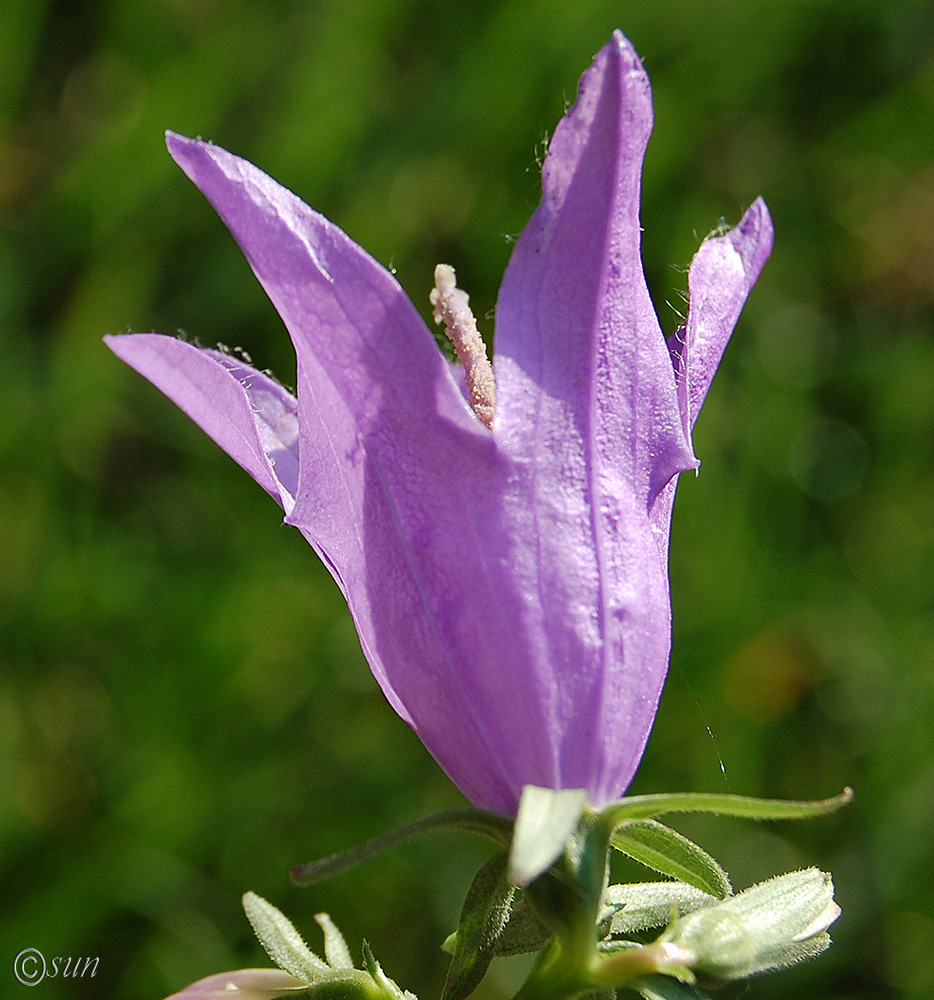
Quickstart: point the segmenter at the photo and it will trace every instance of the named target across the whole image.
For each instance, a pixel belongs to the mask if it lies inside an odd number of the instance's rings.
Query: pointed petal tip
[[[752,276],[752,281],[756,279],[772,250],[774,234],[773,224],[765,201],[759,196],[747,210],[740,221],[727,235],[735,250],[740,254],[745,272]]]
[[[161,353],[163,349],[176,350],[178,345],[185,345],[182,349],[189,348],[194,351],[200,350],[182,339],[152,332],[143,332],[139,333],[109,334],[103,337],[105,345],[120,359],[135,368],[153,353]],[[149,378],[145,371],[140,373]]]
[[[593,61],[580,78],[575,103],[557,125],[543,167],[543,200],[539,210],[546,214],[560,207],[573,178],[583,162],[595,175],[593,183],[601,184],[596,174],[608,174],[619,162],[623,173],[631,175],[639,172],[653,122],[653,115],[650,83],[637,53],[629,40],[618,29],[595,55]],[[630,208],[638,209],[638,198],[630,197],[627,202]],[[611,192],[605,195],[612,202]]]
[[[766,203],[763,197],[759,195],[747,211],[747,215],[754,211],[766,220],[770,225],[771,219],[770,214]]]
[[[104,344],[119,358],[125,361],[130,352],[135,344],[135,338],[144,335],[136,334],[108,334],[103,337]]]
[[[188,167],[192,153],[197,146],[202,145],[198,141],[168,130],[165,134],[166,147],[170,155],[177,165],[191,178]]]
[[[725,231],[716,231],[704,240],[692,263],[692,267],[706,256],[704,247],[711,246],[730,247],[737,256],[742,275],[748,280],[747,293],[755,282],[772,250],[774,232],[771,217],[765,202],[760,196],[751,204],[737,224]]]
[[[165,140],[168,151],[178,165],[184,167],[184,161],[190,158],[195,151],[212,145],[200,140],[184,136],[168,129],[165,134]]]
[[[229,355],[196,346],[184,340],[156,333],[107,336],[105,342],[115,355],[145,378],[170,399],[269,493],[288,514],[292,507],[297,487],[298,461],[297,402],[290,392],[271,378]]]
[[[621,79],[628,73],[634,73],[641,77],[645,77],[645,73],[642,62],[632,42],[624,35],[620,29],[615,29],[610,39],[598,52],[594,60],[594,64],[615,59],[615,68]]]
[[[166,146],[171,155],[174,157],[175,149],[191,141],[191,140],[184,136],[171,130],[167,129],[164,134]]]
[[[773,233],[773,225],[770,213],[764,200],[760,195],[746,211],[737,228],[750,233],[754,232],[771,240]]]
[[[166,147],[173,160],[200,189],[200,185],[192,173],[197,163],[202,162],[204,157],[215,161],[220,157],[231,155],[226,150],[210,142],[195,138],[188,137],[167,129],[165,136]]]
[[[634,62],[641,66],[641,62],[633,44],[623,32],[618,28],[613,31],[609,41],[603,46],[603,50],[608,50],[612,49],[619,53],[623,58]]]

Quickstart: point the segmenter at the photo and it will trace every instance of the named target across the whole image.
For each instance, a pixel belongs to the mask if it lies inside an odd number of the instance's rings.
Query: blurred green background
[[[934,13],[923,0],[505,0],[497,3],[337,0],[6,0],[0,20],[0,347],[6,373],[0,393],[0,993],[20,997],[11,962],[21,948],[101,959],[95,980],[45,980],[30,996],[155,1000],[210,972],[264,962],[239,908],[248,887],[278,903],[317,944],[313,913],[328,909],[356,948],[365,935],[389,973],[425,1000],[437,996],[446,963],[438,949],[486,846],[450,833],[422,839],[313,890],[291,888],[286,869],[461,799],[372,682],[335,585],[269,498],[168,402],[103,348],[103,333],[157,330],[240,347],[291,383],[295,364],[282,326],[219,220],[164,152],[163,129],[210,138],[265,168],[392,267],[426,317],[434,263],[453,263],[486,332],[511,243],[538,202],[540,153],[592,56],[618,25],[635,41],[654,83],[657,123],[646,166],[643,215],[646,273],[666,331],[677,326],[688,262],[704,234],[763,194],[776,221],[776,249],[748,305],[696,431],[703,474],[681,482],[673,536],[674,657],[658,721],[633,791],[706,790],[802,798],[856,786],[857,801],[842,814],[798,827],[687,820],[679,826],[715,853],[742,887],[773,872],[815,863],[834,872],[843,911],[829,955],[805,967],[723,991],[730,998],[934,997],[934,330]],[[488,997],[505,996],[518,970],[504,962],[484,988]]]

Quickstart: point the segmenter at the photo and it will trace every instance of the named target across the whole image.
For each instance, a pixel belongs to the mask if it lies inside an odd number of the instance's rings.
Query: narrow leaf
[[[508,846],[512,831],[512,822],[506,817],[495,813],[469,808],[443,811],[424,817],[383,834],[341,853],[307,864],[293,867],[290,872],[292,880],[297,886],[306,886],[342,873],[388,849],[416,835],[435,829],[447,827],[485,835],[504,847]]]
[[[548,869],[562,853],[568,841],[577,828],[587,802],[587,792],[582,789],[554,790],[528,785],[523,789],[515,822],[508,867],[509,878],[515,885],[524,886]]]
[[[637,883],[608,886],[605,897],[608,906],[617,908],[611,919],[609,931],[613,934],[629,934],[666,925],[671,921],[673,911],[683,915],[697,908],[718,902],[717,898],[683,882],[669,882]]]
[[[654,817],[673,812],[702,812],[760,820],[776,820],[806,818],[833,812],[850,802],[853,797],[852,789],[846,787],[840,795],[826,800],[806,801],[776,800],[715,793],[682,793],[635,796],[622,799],[605,807],[600,816],[615,827],[626,821]]]
[[[327,913],[319,913],[314,916],[324,935],[325,958],[333,970],[348,970],[353,969],[354,965],[351,954],[344,938]]]
[[[652,869],[693,886],[715,897],[726,898],[732,891],[728,876],[721,866],[700,847],[676,831],[652,819],[627,821],[617,827],[609,841],[615,849]]]
[[[242,900],[245,911],[257,937],[269,956],[279,967],[305,983],[317,983],[333,974],[327,964],[310,950],[295,927],[278,909],[261,897],[248,891]]]
[[[487,861],[476,874],[466,896],[461,912],[456,934],[454,952],[440,1000],[462,1000],[474,990],[483,977],[495,953],[496,945],[510,916],[510,906],[515,889],[506,879],[507,854],[500,851]]]

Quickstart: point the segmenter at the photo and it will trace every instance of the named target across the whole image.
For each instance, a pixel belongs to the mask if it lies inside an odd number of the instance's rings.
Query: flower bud
[[[841,912],[834,899],[831,876],[813,867],[770,879],[722,902],[699,909],[678,919],[663,937],[687,956],[683,961],[693,970],[719,980],[738,979],[786,967],[816,956],[830,945],[830,937],[825,931]]]

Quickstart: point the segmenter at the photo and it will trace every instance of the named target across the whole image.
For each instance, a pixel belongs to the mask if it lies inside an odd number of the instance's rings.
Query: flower
[[[168,150],[225,221],[286,325],[298,354],[297,396],[236,358],[152,333],[107,338],[112,350],[167,394],[275,498],[327,565],[348,602],[366,657],[387,698],[467,797],[478,806],[513,814],[523,785],[585,789],[597,808],[623,794],[642,755],[667,670],[670,645],[670,606],[667,561],[670,516],[678,473],[697,467],[690,433],[738,314],[771,248],[771,224],[764,203],[756,201],[735,229],[704,242],[691,264],[686,326],[666,344],[646,287],[640,256],[639,175],[652,121],[649,81],[631,44],[617,31],[583,76],[576,103],[557,127],[542,171],[543,199],[513,251],[499,294],[495,327],[495,401],[470,393],[395,279],[343,232],[250,164],[215,146],[168,133]],[[466,300],[441,267],[432,301],[468,361],[481,367]]]

